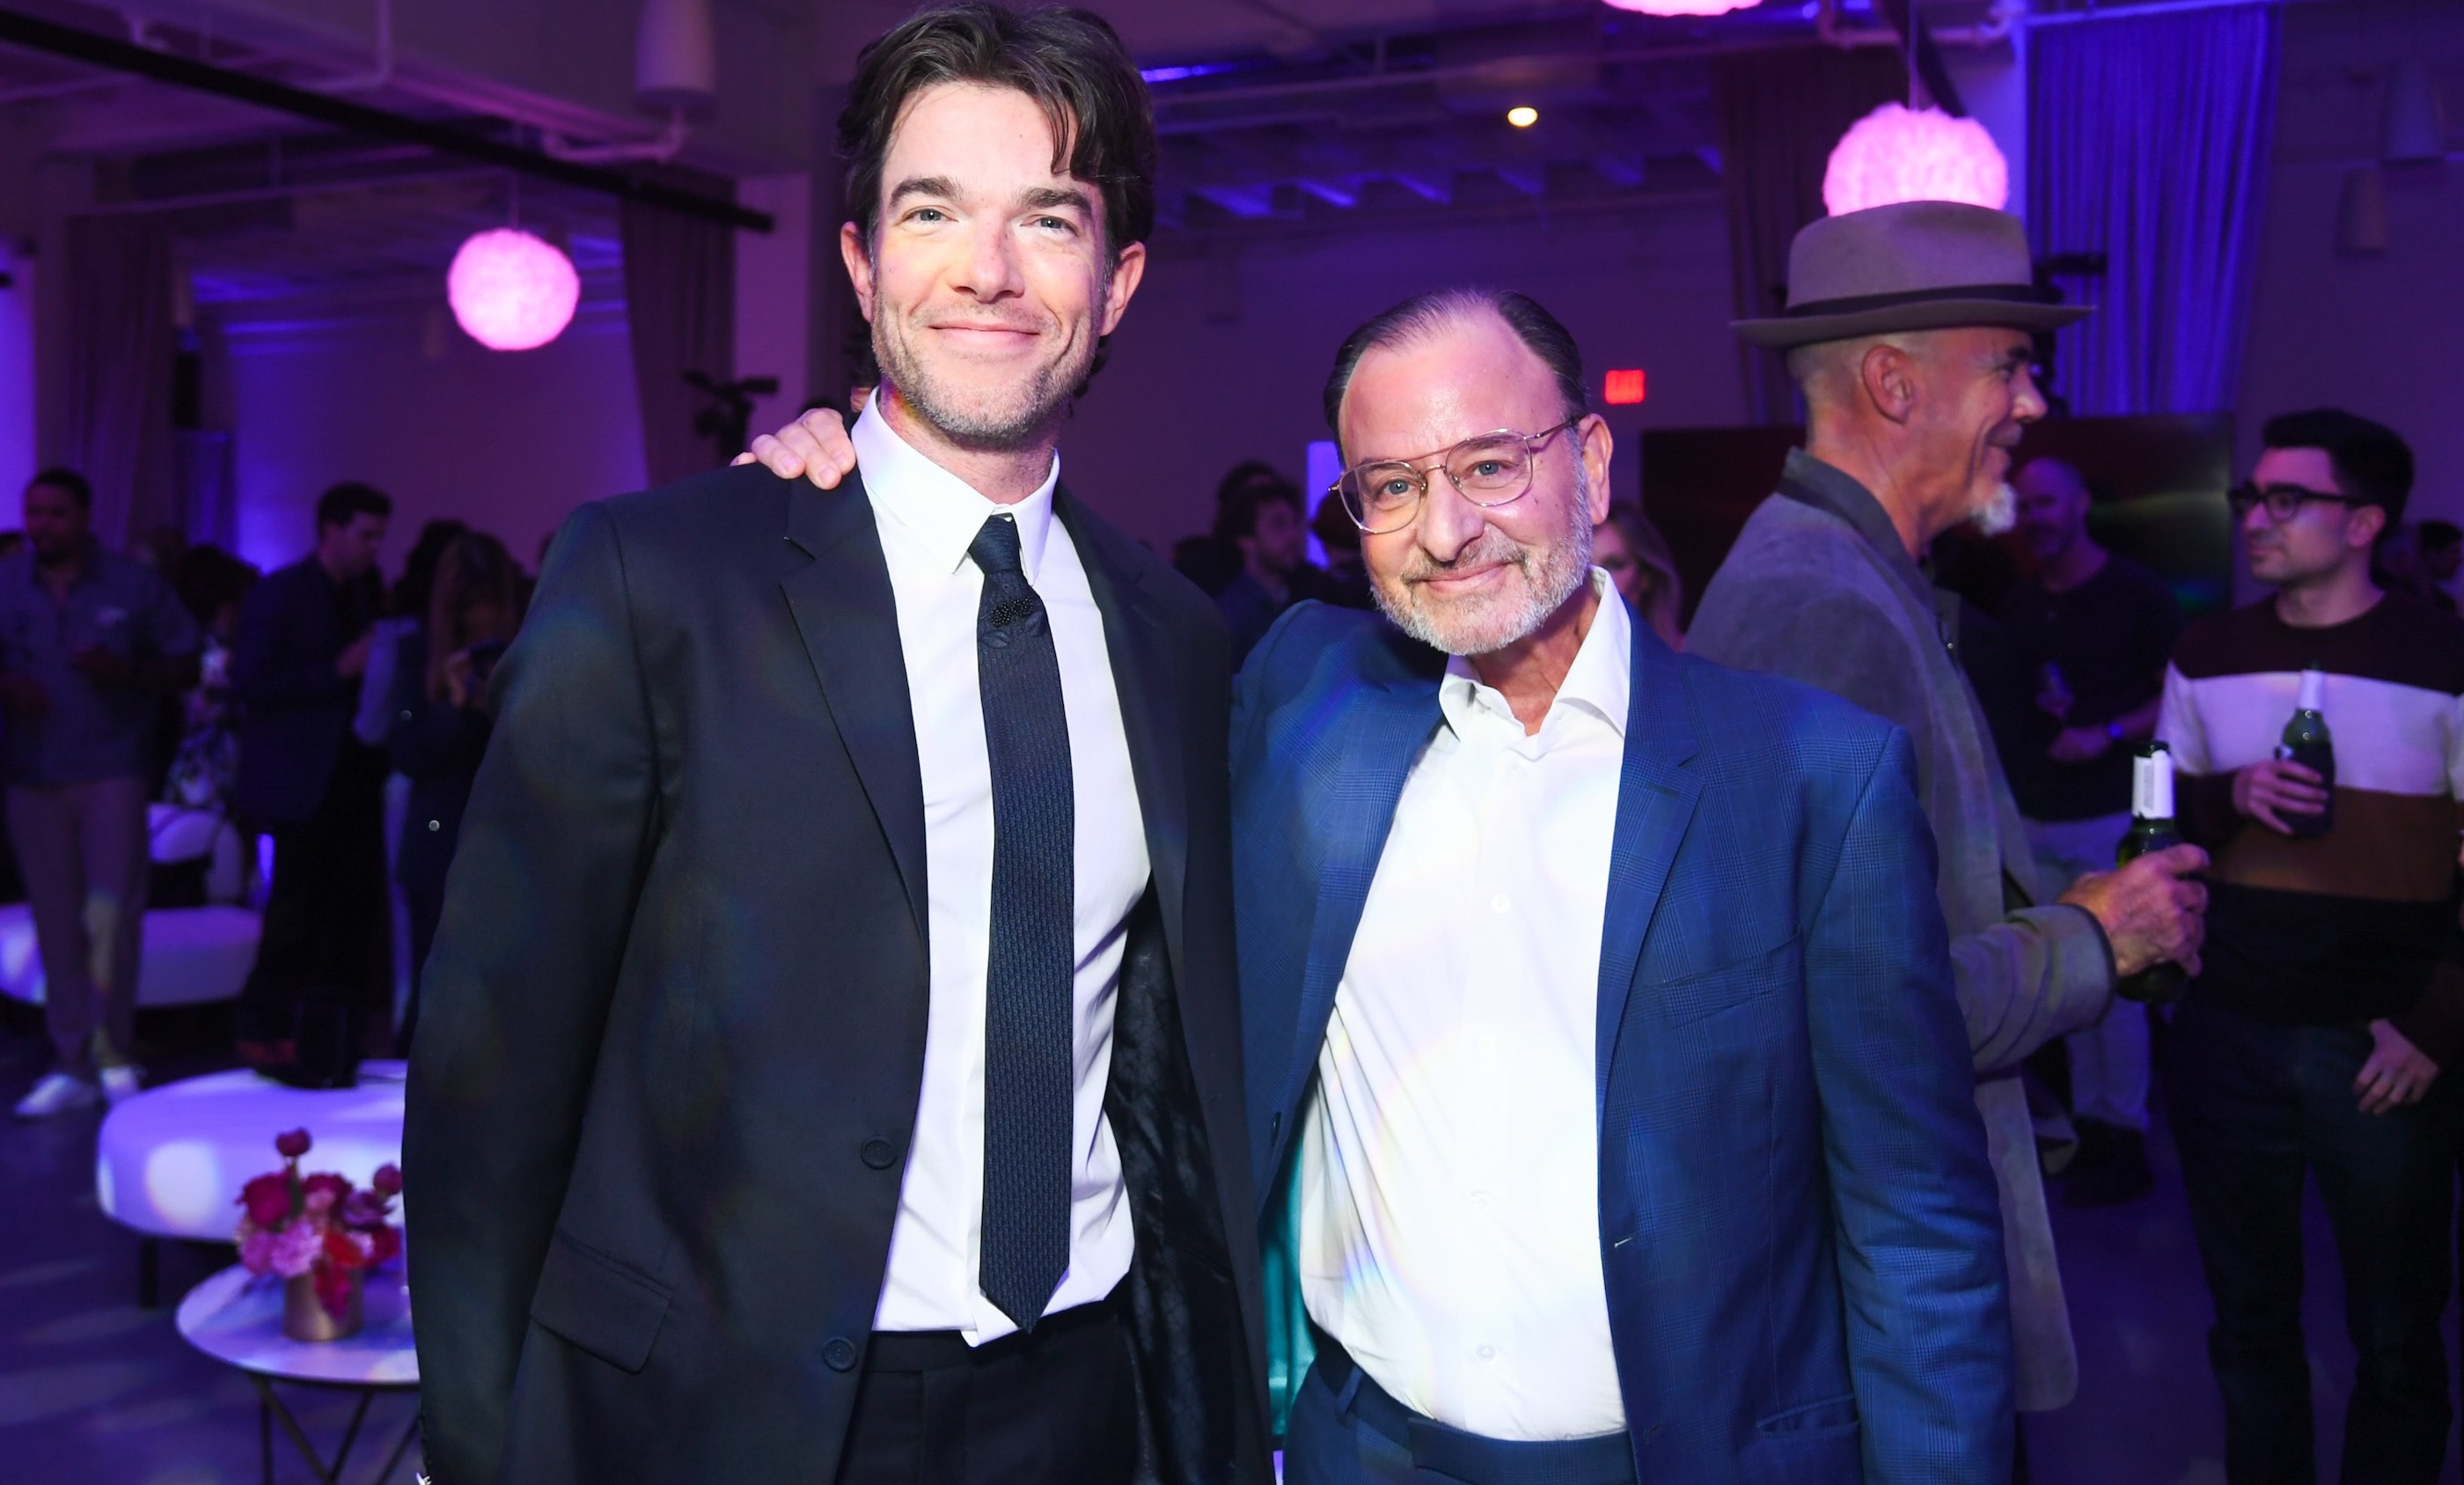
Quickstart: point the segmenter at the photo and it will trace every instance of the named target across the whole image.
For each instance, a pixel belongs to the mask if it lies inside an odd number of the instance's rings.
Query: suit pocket
[[[1664,1020],[1673,1024],[1689,1023],[1762,999],[1800,981],[1800,941],[1793,935],[1768,949],[1749,953],[1715,966],[1649,986]]]
[[[671,1293],[666,1287],[560,1231],[555,1234],[530,1309],[531,1319],[543,1328],[627,1373],[639,1373],[647,1363],[670,1302]]]
[[[1859,1417],[1854,1394],[1843,1395],[1795,1407],[1758,1420],[1756,1427],[1760,1433],[1771,1436],[1802,1436],[1852,1430],[1859,1427]]]

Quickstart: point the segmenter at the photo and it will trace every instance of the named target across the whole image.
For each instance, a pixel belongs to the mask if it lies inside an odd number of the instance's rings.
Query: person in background
[[[2062,461],[2039,457],[2020,468],[2013,478],[2020,538],[2035,564],[2033,577],[2008,593],[1997,617],[2036,688],[2033,702],[2058,729],[2047,746],[2003,747],[2002,762],[2049,891],[2110,869],[2130,821],[2132,750],[2154,733],[2167,662],[2181,630],[2180,607],[2163,580],[2145,566],[2102,548],[2088,533],[2091,492],[2079,471]],[[2154,1185],[2145,1149],[2151,1076],[2149,1029],[2145,1007],[2119,1002],[2097,1024],[2066,1037],[2077,1153],[2064,1171],[2066,1204],[2109,1205],[2144,1196]]]
[[[2440,1479],[2451,1417],[2441,1323],[2452,1282],[2451,1219],[2464,1088],[2442,1072],[2464,1048],[2464,962],[2458,952],[2457,828],[2464,788],[2464,622],[2383,591],[2369,578],[2372,550],[2386,526],[2401,520],[2414,476],[2411,451],[2392,430],[2339,410],[2279,415],[2263,427],[2264,453],[2233,499],[2253,578],[2277,589],[2270,599],[2190,625],[2167,674],[2159,731],[2184,774],[2178,803],[2184,833],[2213,853],[2207,965],[2171,1019],[2161,1065],[2195,1233],[2217,1317],[2208,1348],[2226,1409],[2226,1478],[2233,1483],[2308,1480],[2313,1449],[2312,1380],[2301,1329],[2304,1186],[2314,1172],[2336,1237],[2358,1366],[2343,1434],[2343,1480],[2405,1485]],[[2319,773],[2276,755],[2306,669],[2324,671],[2322,707],[2336,751],[2331,821],[2325,834],[2296,834],[2329,799]]]
[[[389,611],[394,615],[407,617],[424,625],[431,609],[429,601],[438,567],[446,549],[471,530],[467,523],[457,519],[438,517],[424,523],[389,595]]]
[[[1297,599],[1314,595],[1307,581],[1311,574],[1307,558],[1308,528],[1299,488],[1265,461],[1252,460],[1233,467],[1219,484],[1214,537],[1238,548],[1243,562],[1241,572],[1215,597],[1232,639],[1231,655],[1235,671],[1279,614]]]
[[[1171,558],[1174,568],[1212,598],[1220,596],[1240,575],[1243,560],[1240,548],[1206,532],[1183,538],[1175,543]]]
[[[1343,500],[1332,493],[1322,493],[1309,527],[1327,557],[1327,565],[1316,581],[1314,596],[1334,606],[1364,610],[1375,608],[1371,585],[1364,564],[1361,532],[1345,511]]]
[[[1682,648],[1683,587],[1664,539],[1637,503],[1613,500],[1606,518],[1595,532],[1595,562],[1605,571],[1629,609],[1673,649]]]
[[[2464,565],[2464,528],[2444,520],[2431,519],[2421,521],[2416,528],[2416,547],[2426,588],[2425,597],[2450,613],[2457,612],[2457,600],[2452,587]]]
[[[256,584],[242,609],[232,668],[233,691],[245,708],[235,805],[243,815],[272,831],[275,854],[257,959],[241,994],[236,1030],[242,1060],[277,1079],[325,1081],[363,1047],[389,1047],[390,911],[383,826],[384,754],[352,731],[383,589],[376,566],[392,510],[389,497],[368,485],[350,481],[328,489],[318,501],[314,553]]]
[[[391,766],[410,780],[410,792],[394,873],[407,904],[411,975],[410,993],[396,1038],[399,1055],[407,1056],[416,1023],[421,979],[441,914],[445,880],[459,836],[461,819],[492,730],[488,680],[519,624],[521,601],[519,572],[505,546],[492,535],[465,532],[444,547],[434,566],[428,620],[417,633],[405,637],[396,669],[394,721],[388,739]]]
[[[45,977],[46,1018],[55,1048],[55,1066],[15,1107],[20,1118],[39,1118],[135,1094],[142,1082],[130,1061],[149,864],[146,805],[160,699],[196,683],[198,631],[166,582],[149,566],[103,550],[91,533],[92,489],[74,470],[38,473],[24,493],[23,510],[31,552],[0,561],[0,704],[7,712],[5,753],[9,830],[27,890]]]
[[[197,545],[184,556],[176,586],[181,600],[199,626],[203,638],[198,684],[183,699],[181,734],[162,797],[168,804],[229,814],[238,773],[238,709],[231,694],[231,660],[242,607],[260,575],[254,567],[213,545]]]
[[[2091,1025],[2103,1013],[2118,977],[2168,961],[2197,964],[2201,888],[2178,878],[2205,863],[2190,846],[2142,857],[2126,868],[2046,892],[1974,698],[1956,662],[1955,600],[1932,586],[1917,560],[1937,536],[2000,509],[2011,448],[2046,409],[2032,381],[2033,330],[2073,322],[2087,311],[2040,301],[2024,227],[2011,214],[1950,202],[1909,202],[1818,219],[1798,233],[1791,253],[1788,315],[1740,324],[1749,343],[1783,350],[1808,405],[1808,444],[1789,454],[1778,492],[1756,509],[1704,595],[1688,634],[1689,651],[1718,662],[1777,673],[1820,686],[1906,728],[1916,742],[1925,810],[1939,844],[1939,886],[2001,1196],[2017,1357],[2017,1406],[2022,1413],[2063,1407],[2077,1391],[2077,1362],[2019,1064],[2052,1038]]]
[[[17,556],[26,549],[26,537],[23,530],[13,529],[0,532],[0,560]]]

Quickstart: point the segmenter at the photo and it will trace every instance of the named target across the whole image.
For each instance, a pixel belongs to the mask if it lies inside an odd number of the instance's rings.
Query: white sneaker
[[[141,1071],[133,1065],[122,1064],[103,1067],[99,1072],[99,1080],[102,1094],[109,1103],[115,1105],[143,1092]]]
[[[45,1076],[14,1108],[19,1119],[39,1119],[90,1106],[100,1100],[102,1095],[95,1085],[65,1073],[55,1072]]]

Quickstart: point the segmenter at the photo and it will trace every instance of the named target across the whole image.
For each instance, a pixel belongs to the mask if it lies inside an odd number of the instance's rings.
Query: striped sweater
[[[2393,596],[2336,627],[2299,629],[2283,623],[2271,600],[2199,621],[2185,632],[2167,676],[2158,736],[2170,746],[2183,778],[2182,832],[2212,853],[2204,971],[2192,992],[2261,1019],[2297,1024],[2345,1023],[2386,1017],[2442,1066],[2464,1049],[2464,936],[2458,933],[2459,798],[2464,798],[2464,621]],[[2231,780],[2243,766],[2271,758],[2295,709],[2300,670],[2315,665],[2326,672],[2323,708],[2337,758],[2333,830],[2321,839],[2290,839],[2235,812]]]

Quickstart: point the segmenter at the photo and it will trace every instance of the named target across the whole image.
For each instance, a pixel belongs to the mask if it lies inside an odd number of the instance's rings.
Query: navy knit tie
[[[1058,658],[1045,608],[1023,572],[1020,535],[1011,516],[988,518],[968,551],[984,575],[979,613],[979,677],[989,760],[995,828],[987,995],[980,1290],[1021,1330],[1033,1330],[1069,1264],[1073,1078],[1074,797],[1069,742]]]

